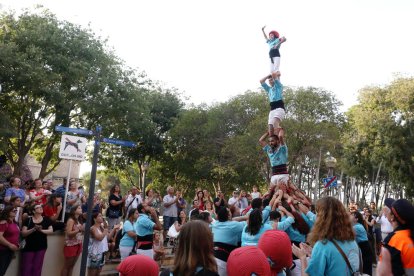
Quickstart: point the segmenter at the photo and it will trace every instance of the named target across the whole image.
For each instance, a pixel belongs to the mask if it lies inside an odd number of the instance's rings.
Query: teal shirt
[[[306,242],[306,235],[302,234],[296,229],[291,226],[289,226],[285,231],[288,235],[291,241],[298,242]]]
[[[140,213],[136,224],[135,225],[135,230],[138,236],[143,236],[152,235],[154,230],[153,230],[155,223],[150,219],[148,215]]]
[[[345,261],[340,253],[333,243],[329,241],[325,241],[325,244],[319,240],[313,248],[312,252],[312,256],[309,260],[307,268],[305,272],[311,276],[332,275],[342,275],[346,276],[351,275],[351,273]],[[359,267],[359,248],[356,242],[354,241],[336,241],[345,254],[347,256],[353,270],[354,271],[358,271]]]
[[[266,206],[262,211],[262,221],[263,223],[267,223],[269,219],[269,217],[271,210],[270,206]],[[253,210],[252,207],[246,214],[246,216],[249,216],[250,214]]]
[[[353,228],[356,234],[356,242],[358,243],[366,241],[368,241],[367,233],[365,228],[364,227],[364,226],[359,223],[355,223],[357,224],[353,225]]]
[[[135,242],[134,238],[131,238],[126,232],[132,231],[136,232],[135,229],[136,222],[132,224],[129,220],[126,220],[124,223],[122,231],[123,235],[122,239],[120,240],[120,244],[118,245],[125,247],[130,247],[134,246]]]
[[[280,145],[275,152],[269,145],[266,145],[263,149],[266,153],[268,156],[272,167],[275,166],[286,164],[288,160],[288,149],[286,145]]]
[[[229,244],[235,246],[237,246],[240,241],[241,241],[241,237],[243,229],[246,224],[246,222],[242,222],[230,221],[222,222],[216,221],[216,222],[212,224],[213,241],[215,242],[219,242]]]
[[[259,231],[256,235],[252,235],[247,232],[246,233],[247,227],[247,225],[244,227],[241,238],[241,246],[257,246],[259,240],[263,233],[268,230],[272,230],[272,227],[268,224],[266,223],[262,225]]]
[[[280,42],[280,38],[275,38],[271,40],[269,40],[271,39],[267,40],[267,43],[269,47],[269,49],[271,49]],[[279,49],[280,48],[280,44],[277,48]]]
[[[269,102],[275,102],[281,100],[283,100],[282,94],[283,90],[283,86],[280,81],[276,79],[274,82],[274,84],[271,88],[266,82],[264,82],[261,84],[267,93],[268,94]]]
[[[290,217],[288,217],[282,221],[278,222],[277,226],[277,230],[284,231],[285,231],[295,222],[294,218]]]
[[[303,218],[311,230],[312,228],[314,224],[314,223],[313,221],[309,219],[309,217],[302,213],[301,214],[302,218]]]

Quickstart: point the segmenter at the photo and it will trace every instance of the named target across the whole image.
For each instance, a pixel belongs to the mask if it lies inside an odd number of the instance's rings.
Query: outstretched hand
[[[263,31],[266,27],[266,25],[262,27],[262,29]]]
[[[300,248],[305,251],[307,256],[310,257],[311,257],[312,253],[312,249],[314,249],[309,245],[305,243],[300,243]]]
[[[306,253],[305,249],[297,247],[295,244],[292,244],[292,253],[299,259],[304,258],[302,257],[306,257]]]

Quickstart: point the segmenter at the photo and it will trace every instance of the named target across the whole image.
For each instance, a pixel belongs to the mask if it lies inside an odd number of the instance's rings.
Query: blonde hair
[[[213,272],[217,272],[217,265],[213,253],[213,236],[211,231],[205,222],[199,220],[196,220],[185,223],[180,232],[178,248],[176,254],[174,264],[173,275],[190,276],[194,275],[197,267],[201,266],[204,270],[208,270]]]

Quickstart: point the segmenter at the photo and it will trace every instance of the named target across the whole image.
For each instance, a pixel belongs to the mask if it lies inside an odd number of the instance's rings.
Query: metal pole
[[[67,200],[67,196],[69,185],[71,172],[72,166],[72,159],[70,159],[68,173],[66,184],[65,195],[63,207],[62,220],[62,222],[64,222],[66,210]]]
[[[143,172],[143,195],[142,199],[144,203],[145,202],[146,190],[146,184],[145,180],[146,176],[146,168]]]
[[[93,158],[91,175],[89,193],[88,199],[87,217],[84,234],[84,235],[81,264],[80,269],[80,274],[78,275],[85,276],[86,274],[86,268],[87,262],[88,248],[90,233],[92,215],[93,205],[93,201],[95,189],[95,184],[97,167],[101,136],[102,127],[97,125],[95,136],[95,142]]]

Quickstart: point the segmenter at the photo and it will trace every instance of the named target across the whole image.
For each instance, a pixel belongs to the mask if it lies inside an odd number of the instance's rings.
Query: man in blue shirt
[[[280,81],[280,72],[278,71],[276,72],[272,72],[272,74],[266,76],[259,81],[261,85],[268,95],[270,106],[270,110],[268,118],[268,126],[269,136],[275,135],[279,135],[281,121],[285,118],[285,110],[284,103],[282,95],[283,91],[283,86]],[[268,81],[269,85],[265,82]]]
[[[288,149],[284,142],[284,130],[280,128],[279,136],[273,135],[268,138],[268,144],[265,139],[268,137],[268,133],[263,134],[259,141],[260,145],[262,146],[268,157],[270,161],[272,169],[271,186],[276,186],[278,187],[282,184],[287,185],[289,178],[287,167]]]
[[[154,208],[152,208],[145,203],[140,203],[137,208],[139,215],[138,219],[135,225],[135,231],[137,235],[137,254],[145,255],[153,259],[153,234],[154,230],[162,230],[162,226],[158,218],[158,216]]]

